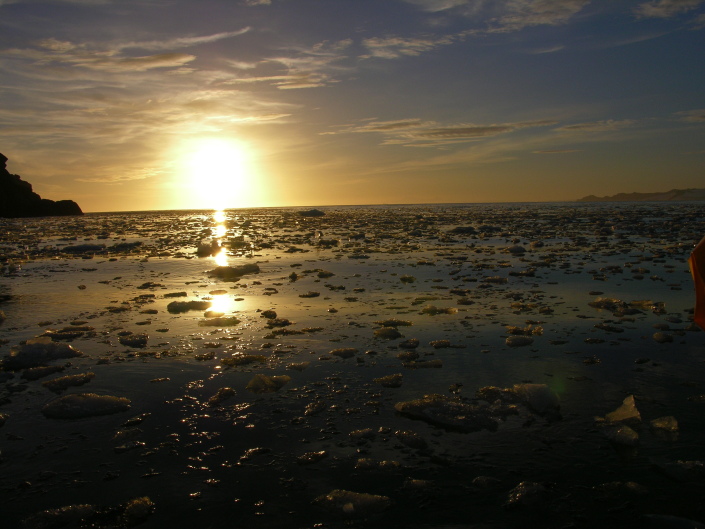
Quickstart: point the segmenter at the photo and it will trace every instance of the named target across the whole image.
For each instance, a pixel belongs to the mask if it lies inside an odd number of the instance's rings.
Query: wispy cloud
[[[623,120],[619,121],[615,120],[605,120],[603,121],[587,122],[567,125],[557,128],[558,131],[573,132],[598,132],[615,131],[630,127],[636,124],[636,121],[632,120]]]
[[[591,0],[509,0],[502,4],[504,12],[494,19],[492,32],[509,32],[518,31],[527,27],[546,25],[560,25],[565,23],[589,4]]]
[[[469,0],[405,0],[409,3],[417,5],[427,12],[438,12],[454,8],[460,6],[464,6],[471,2]],[[475,0],[475,3],[482,3]]]
[[[334,75],[348,70],[339,63],[349,58],[344,51],[354,43],[349,39],[332,42],[326,41],[318,43],[308,49],[300,48],[288,50],[290,55],[280,55],[264,59],[257,63],[244,63],[229,61],[230,66],[239,71],[252,70],[252,75],[240,75],[221,81],[225,85],[244,85],[256,83],[267,83],[284,90],[324,87],[338,82]],[[277,72],[257,75],[257,69],[272,66],[280,67]]]
[[[414,118],[394,121],[371,121],[360,125],[345,128],[336,133],[327,134],[352,133],[377,133],[383,135],[382,145],[399,145],[429,147],[482,140],[482,139],[509,133],[522,129],[555,125],[556,121],[546,120],[486,125],[466,124],[443,125],[436,122],[427,121]]]
[[[424,37],[407,38],[399,37],[392,37],[382,38],[376,37],[364,39],[362,44],[369,50],[370,54],[362,57],[367,58],[372,57],[386,59],[394,59],[405,56],[417,56],[422,53],[430,51],[439,47],[449,45],[455,41],[454,36],[447,36],[433,37],[428,36]]]
[[[705,122],[705,109],[698,109],[694,110],[684,111],[676,113],[681,121],[696,123],[701,123]]]
[[[40,66],[62,65],[73,68],[81,68],[111,72],[144,71],[157,68],[177,68],[196,60],[195,54],[172,52],[149,55],[132,56],[122,52],[127,49],[162,50],[172,50],[195,46],[241,35],[247,32],[249,27],[236,31],[203,36],[174,38],[158,41],[99,44],[91,43],[79,43],[51,38],[40,40],[35,47],[0,50],[0,57],[29,60]]]
[[[50,39],[39,43],[39,48],[27,49],[13,49],[0,51],[0,57],[31,60],[38,66],[62,65],[73,68],[83,68],[108,72],[144,71],[156,68],[174,68],[182,66],[196,59],[194,55],[179,53],[167,53],[135,57],[121,56],[113,51],[102,51],[92,50],[84,46],[77,46],[70,43]]]
[[[116,49],[122,50],[125,49],[140,49],[156,51],[159,50],[170,50],[196,46],[234,37],[240,36],[250,31],[251,27],[246,27],[235,31],[218,33],[210,35],[183,37],[162,40],[158,40],[139,42],[129,42],[116,45]]]
[[[534,155],[535,154],[565,154],[577,152],[582,152],[578,149],[546,149],[544,150],[538,150],[532,151]]]
[[[703,0],[653,0],[641,4],[635,8],[636,15],[643,18],[670,18],[692,10],[696,8],[703,3]]]

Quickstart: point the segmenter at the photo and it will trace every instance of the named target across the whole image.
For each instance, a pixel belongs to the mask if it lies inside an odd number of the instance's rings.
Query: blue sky
[[[76,200],[86,211],[261,206],[449,202],[553,201],[634,191],[647,192],[705,186],[705,0],[125,0],[0,0],[0,151],[9,158],[8,168],[33,184],[36,191],[47,198]]]

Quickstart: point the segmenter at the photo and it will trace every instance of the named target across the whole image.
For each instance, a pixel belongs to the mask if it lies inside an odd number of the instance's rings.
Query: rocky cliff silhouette
[[[82,211],[78,204],[71,200],[65,200],[55,201],[41,198],[37,193],[33,192],[31,184],[23,180],[17,175],[12,174],[6,169],[7,157],[0,153],[0,217],[14,218],[23,217],[82,215]]]

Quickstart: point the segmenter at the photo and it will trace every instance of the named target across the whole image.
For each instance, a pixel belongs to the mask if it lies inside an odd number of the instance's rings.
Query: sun
[[[199,139],[188,145],[184,153],[186,169],[187,191],[191,196],[187,197],[195,208],[206,208],[219,210],[229,208],[244,207],[252,204],[253,196],[254,180],[249,152],[244,143],[235,140],[218,138]]]

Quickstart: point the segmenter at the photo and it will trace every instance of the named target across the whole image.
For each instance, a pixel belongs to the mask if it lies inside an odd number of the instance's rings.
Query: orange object
[[[694,249],[688,260],[695,287],[696,301],[694,315],[694,321],[701,329],[705,330],[705,238],[703,238]]]

